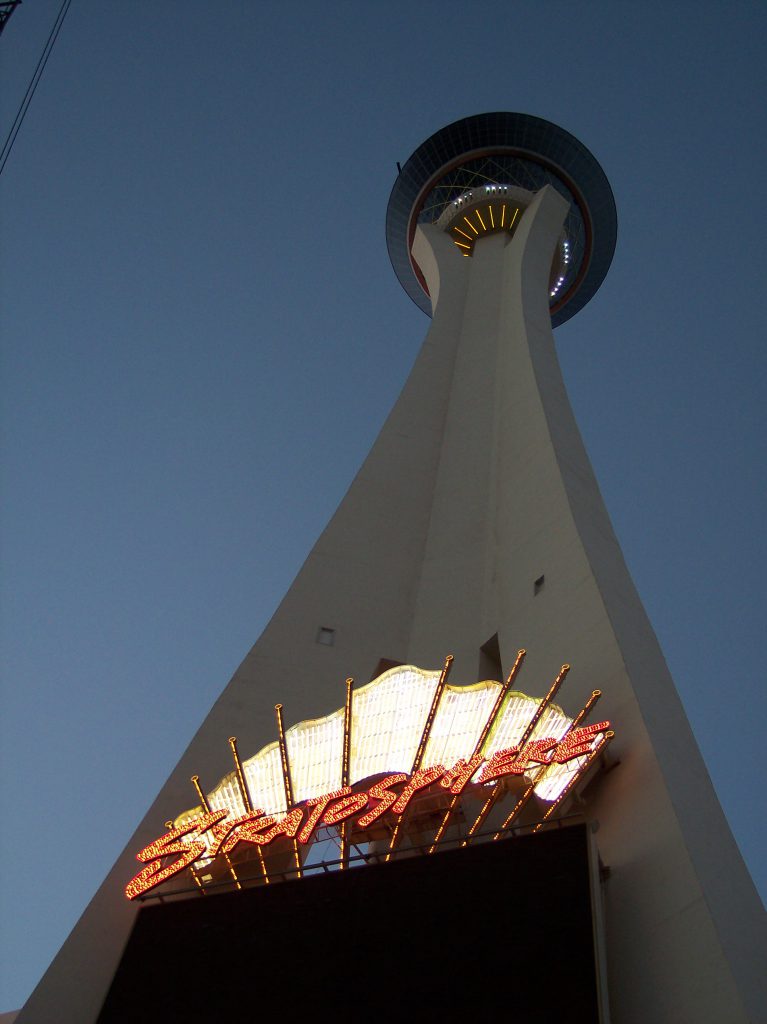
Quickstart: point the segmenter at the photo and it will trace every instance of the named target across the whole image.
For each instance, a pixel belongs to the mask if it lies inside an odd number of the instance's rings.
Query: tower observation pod
[[[713,790],[658,644],[628,572],[570,408],[555,350],[553,330],[585,306],[605,279],[616,244],[617,217],[610,185],[593,155],[568,132],[537,117],[493,112],[454,122],[426,140],[402,167],[390,196],[386,221],[387,246],[397,279],[432,321],[409,378],[364,463],[268,625],[217,700],[145,817],[18,1018],[18,1023],[211,1019],[251,1007],[280,1009],[289,997],[306,1006],[342,958],[345,1004],[380,1021],[416,997],[429,1018],[472,1010],[482,1020],[497,1012],[618,1024],[732,1024],[767,1020],[766,917]],[[289,964],[289,989],[275,982]]]

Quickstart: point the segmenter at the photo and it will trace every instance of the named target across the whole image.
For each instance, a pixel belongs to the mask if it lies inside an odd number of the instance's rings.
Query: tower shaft
[[[158,826],[191,803],[189,776],[197,772],[208,787],[229,770],[225,738],[236,733],[246,755],[274,739],[273,704],[282,702],[289,722],[318,717],[342,704],[345,677],[368,681],[382,658],[436,668],[448,652],[454,653],[453,681],[469,683],[484,677],[495,636],[502,669],[508,671],[518,647],[527,648],[526,689],[542,695],[564,661],[572,664],[567,701],[576,709],[596,687],[604,692],[602,711],[616,726],[613,769],[595,778],[584,795],[584,811],[599,825],[598,846],[611,876],[604,887],[611,1019],[619,1024],[671,1021],[758,1021],[767,1002],[754,950],[766,942],[759,902],[720,809],[666,667],[621,555],[567,400],[554,348],[549,301],[549,273],[568,207],[564,199],[548,186],[532,196],[513,235],[498,233],[477,240],[471,258],[461,258],[448,234],[437,225],[419,225],[412,247],[433,299],[433,323],[409,378],[369,456],[266,629],[221,695],[126,849],[19,1018],[19,1022],[95,1020],[136,911],[122,897],[122,888],[135,869],[135,852],[158,835]]]

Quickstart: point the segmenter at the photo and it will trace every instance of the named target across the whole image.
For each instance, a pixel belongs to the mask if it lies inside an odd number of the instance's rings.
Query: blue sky
[[[556,335],[570,396],[628,564],[656,629],[726,814],[762,895],[767,891],[767,839],[761,808],[764,770],[765,474],[764,204],[758,187],[766,164],[763,61],[767,16],[763,4],[281,3],[75,0],[0,183],[3,243],[0,259],[2,350],[2,846],[3,1010],[20,1006],[47,966],[210,706],[263,627],[355,473],[406,377],[428,323],[396,283],[385,248],[384,215],[396,168],[428,134],[458,117],[489,110],[518,110],[553,120],[589,146],[611,180],[619,213],[615,263],[593,301]],[[59,0],[29,0],[15,11],[2,37],[0,129],[7,132],[56,15]]]

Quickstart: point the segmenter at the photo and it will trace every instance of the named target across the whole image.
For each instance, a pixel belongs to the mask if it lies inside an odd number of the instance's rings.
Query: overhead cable
[[[13,123],[0,151],[0,175],[4,169],[15,141],[51,53],[64,21],[72,0],[63,0],[57,16],[20,106]]]

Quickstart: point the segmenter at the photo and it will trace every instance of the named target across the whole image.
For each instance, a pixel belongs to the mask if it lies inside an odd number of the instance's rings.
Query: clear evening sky
[[[2,1010],[19,1007],[42,974],[232,672],[257,637],[359,467],[408,373],[429,322],[403,293],[387,261],[383,218],[397,166],[431,133],[457,117],[511,109],[550,119],[579,137],[602,164],[615,192],[620,226],[616,259],[597,297],[556,335],[570,396],[628,563],[664,650],[725,812],[762,895],[767,889],[763,787],[765,770],[765,388],[764,59],[767,11],[760,3],[334,3],[75,0],[2,178],[2,789]],[[25,0],[0,38],[3,136],[9,128],[59,7],[59,0]],[[524,680],[542,694],[549,680]]]

